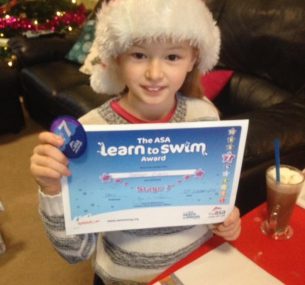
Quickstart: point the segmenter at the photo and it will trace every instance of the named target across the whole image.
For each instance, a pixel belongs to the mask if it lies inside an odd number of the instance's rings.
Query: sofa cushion
[[[224,88],[231,78],[234,72],[231,70],[216,70],[210,72],[206,74],[201,77],[201,84],[203,88],[205,96],[206,96],[211,100],[213,100],[219,95],[223,88]]]
[[[98,59],[98,54],[97,47],[95,44],[95,42],[94,41],[91,47],[90,51],[85,60],[83,64],[80,68],[79,71],[85,74],[90,75],[91,75],[94,62],[96,62]]]
[[[65,112],[65,114],[72,115],[76,117],[79,117],[90,111],[95,108],[101,105],[111,98],[111,96],[103,94],[96,94],[88,84],[79,84],[68,88],[59,92],[57,97],[58,103]]]
[[[84,25],[80,35],[78,39],[73,46],[66,56],[66,59],[79,64],[83,64],[90,50],[94,38],[95,30],[95,20],[93,19],[89,19]]]
[[[32,90],[33,96],[36,94],[42,94],[45,96],[57,96],[58,92],[73,86],[85,83],[89,85],[89,77],[83,74],[78,71],[78,65],[70,63],[64,60],[60,61],[56,61],[33,66],[22,69],[21,74],[22,83],[24,88],[28,90]]]

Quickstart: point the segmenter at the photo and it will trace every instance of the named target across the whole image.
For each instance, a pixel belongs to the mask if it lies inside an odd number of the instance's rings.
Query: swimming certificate
[[[229,214],[234,206],[238,186],[248,127],[248,120],[234,120],[230,121],[218,121],[156,124],[100,125],[83,125],[87,138],[87,147],[82,157],[71,159],[69,166],[73,176],[62,179],[65,220],[67,234],[77,234],[94,232],[124,230],[215,223],[222,222]]]

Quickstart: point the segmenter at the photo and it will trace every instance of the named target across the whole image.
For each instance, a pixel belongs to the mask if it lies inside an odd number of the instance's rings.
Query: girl
[[[97,93],[117,94],[114,98],[80,118],[83,124],[111,124],[180,122],[202,120],[219,120],[217,109],[200,92],[198,76],[213,68],[218,59],[220,44],[219,31],[203,1],[199,0],[113,0],[103,6],[97,15],[96,40],[100,62],[94,67],[90,83]],[[213,230],[205,225],[122,231],[93,234],[66,236],[65,231],[60,179],[71,174],[68,167],[68,160],[58,148],[63,144],[63,139],[49,132],[44,132],[39,135],[40,143],[34,150],[31,160],[31,171],[40,187],[40,213],[51,241],[62,256],[72,263],[94,256],[94,263],[96,275],[96,284],[146,284],[154,277],[198,247],[211,237],[212,232],[228,240],[235,240],[240,234],[240,213],[236,207],[225,222],[214,226]]]

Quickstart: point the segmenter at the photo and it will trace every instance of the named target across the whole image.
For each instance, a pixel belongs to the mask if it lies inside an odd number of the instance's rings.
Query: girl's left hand
[[[228,217],[223,223],[215,225],[213,229],[213,233],[223,238],[228,241],[236,240],[239,236],[241,231],[241,222],[239,209],[235,206],[233,210],[231,213]]]

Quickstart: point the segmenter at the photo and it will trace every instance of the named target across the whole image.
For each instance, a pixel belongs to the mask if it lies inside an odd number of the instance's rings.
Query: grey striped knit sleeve
[[[70,235],[66,235],[65,229],[64,216],[50,216],[46,215],[43,211],[40,211],[41,218],[46,230],[49,239],[59,254],[66,260],[70,263],[76,263],[85,260],[89,259],[92,255],[94,253],[97,241],[97,234]]]

